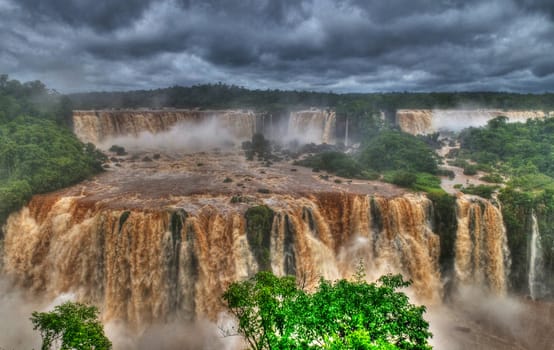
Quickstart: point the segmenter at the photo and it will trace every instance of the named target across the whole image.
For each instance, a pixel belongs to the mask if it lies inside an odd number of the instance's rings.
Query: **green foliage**
[[[466,164],[468,165],[464,166],[463,174],[466,175],[476,175],[478,171],[478,167],[476,165],[470,164]]]
[[[439,168],[436,173],[437,176],[443,176],[447,177],[451,179],[455,178],[455,174],[453,170],[447,169]]]
[[[379,110],[371,99],[359,97],[358,98],[348,99],[343,99],[336,105],[336,113],[338,117],[337,128],[337,134],[344,135],[346,131],[346,124],[348,121],[348,126],[350,141],[357,141],[366,142],[378,134],[384,127],[384,123],[381,119]]]
[[[101,162],[103,155],[96,150],[92,144],[84,145],[67,129],[59,126],[50,121],[31,117],[19,117],[6,123],[0,125],[0,204],[0,221],[4,220],[10,212],[19,208],[30,198],[31,194],[40,193],[56,190],[80,181],[97,172],[101,171]]]
[[[461,192],[468,194],[475,195],[479,196],[483,198],[490,199],[492,198],[492,194],[498,189],[498,186],[482,185],[483,184],[477,185],[470,184],[469,186],[461,188]]]
[[[389,182],[401,187],[411,188],[415,183],[417,179],[417,175],[409,171],[401,170],[396,171],[392,171],[385,173],[384,177],[384,181]]]
[[[414,189],[420,191],[428,192],[428,193],[437,191],[440,193],[444,193],[441,187],[441,180],[437,176],[427,173],[416,173],[416,180],[412,187]]]
[[[111,349],[112,345],[109,339],[105,336],[101,322],[98,319],[98,309],[93,306],[89,306],[79,303],[67,302],[61,305],[56,306],[52,312],[33,312],[31,319],[34,330],[39,330],[42,338],[41,350],[58,349],[64,350],[75,349],[91,349],[99,350],[106,349]]]
[[[371,139],[358,157],[353,157],[338,151],[328,151],[316,154],[296,162],[295,164],[311,167],[316,171],[324,170],[343,177],[373,180],[379,179],[379,172],[385,172],[383,180],[403,187],[425,192],[440,190],[440,180],[431,173],[438,173],[437,161],[432,149],[419,139],[411,135],[390,130],[381,132]]]
[[[9,213],[16,210],[25,204],[27,200],[31,197],[32,193],[32,189],[27,181],[17,180],[12,180],[7,182],[0,185],[0,223],[6,219]]]
[[[499,162],[507,164],[513,174],[522,174],[536,172],[540,172],[552,177],[554,176],[554,162],[552,161],[554,154],[554,118],[549,118],[542,120],[529,120],[525,123],[506,123],[504,116],[490,120],[486,127],[468,129],[461,134],[460,139],[462,148],[469,152],[472,159],[482,164],[494,165]]]
[[[481,177],[480,180],[491,183],[503,183],[504,179],[503,178],[500,174],[494,173],[492,174],[488,174]]]
[[[485,166],[497,168],[510,179],[500,193],[499,198],[502,203],[503,218],[507,229],[508,239],[512,262],[510,277],[513,287],[518,291],[527,292],[528,256],[529,235],[531,231],[531,216],[534,212],[538,220],[543,254],[542,258],[545,271],[543,283],[553,294],[554,287],[554,269],[554,230],[552,224],[554,220],[554,152],[554,117],[541,120],[529,120],[524,123],[507,123],[506,118],[500,117],[490,121],[486,127],[469,129],[461,134],[461,144],[466,155],[479,163],[480,167]],[[476,187],[463,189],[463,191],[485,196],[491,192],[491,187]],[[492,182],[502,182],[499,175],[483,180],[495,180]]]
[[[130,91],[126,92],[99,92],[71,94],[69,97],[77,109],[126,108],[133,108],[145,106],[154,107],[199,108],[254,108],[275,113],[285,111],[291,107],[329,106],[341,111],[345,104],[345,112],[369,114],[373,111],[390,111],[401,108],[414,109],[453,108],[463,105],[478,105],[484,108],[515,109],[533,109],[554,110],[554,93],[538,94],[524,94],[497,92],[463,92],[417,93],[396,92],[390,93],[345,94],[323,93],[304,91],[260,90],[249,90],[243,87],[219,83],[215,84],[196,85],[189,87],[175,86],[163,89]]]
[[[313,168],[314,169],[323,170],[334,173],[338,176],[350,178],[362,178],[368,174],[363,174],[363,170],[356,160],[344,153],[336,151],[328,151],[310,156],[302,160],[296,161],[295,164]]]
[[[246,222],[246,233],[247,239],[256,259],[260,270],[271,270],[270,257],[270,239],[271,229],[273,222],[274,213],[268,206],[262,205],[248,208],[245,214]]]
[[[259,160],[263,160],[268,161],[271,157],[271,145],[269,141],[265,139],[264,134],[257,133],[253,135],[251,142],[243,142],[242,147],[245,151],[248,160],[253,160],[255,155],[257,155]]]
[[[512,265],[510,271],[510,280],[514,289],[521,292],[526,292],[528,287],[527,254],[527,248],[528,236],[531,229],[530,217],[535,204],[535,200],[531,193],[518,190],[510,186],[500,191],[499,198],[502,203],[502,213],[504,222],[508,235],[508,243]]]
[[[297,287],[293,277],[277,277],[268,272],[260,272],[251,279],[231,284],[223,296],[230,312],[239,321],[236,330],[243,337],[252,349],[430,349],[428,340],[431,335],[428,329],[428,323],[422,318],[426,307],[410,305],[407,295],[396,290],[410,285],[399,275],[388,275],[381,277],[378,283],[368,283],[360,279],[353,282],[342,280],[333,283],[322,279],[316,292],[310,294]]]
[[[454,267],[455,255],[455,245],[457,229],[457,217],[456,212],[457,208],[456,203],[456,197],[449,194],[443,191],[429,191],[427,195],[433,204],[433,224],[435,232],[440,236],[440,254],[439,261],[442,273],[446,280],[449,280],[447,274],[452,273]]]
[[[124,147],[116,145],[112,145],[109,150],[111,152],[113,152],[120,156],[127,155],[127,153]]]
[[[9,80],[8,75],[2,74],[0,77],[0,124],[8,122],[22,115],[38,117],[51,120],[60,125],[70,126],[72,117],[72,101],[67,97],[63,96],[52,90],[49,90],[41,81],[33,81],[22,83],[16,80]]]
[[[369,141],[367,145],[362,151],[359,160],[363,167],[373,169],[377,171],[396,170],[402,170],[412,172],[420,172],[435,173],[437,170],[437,162],[435,154],[432,149],[416,137],[408,134],[396,131],[384,131]]]

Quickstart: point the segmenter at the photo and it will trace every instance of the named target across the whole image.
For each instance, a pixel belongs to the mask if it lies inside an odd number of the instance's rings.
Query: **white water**
[[[530,248],[530,257],[528,279],[529,288],[531,299],[536,300],[541,294],[540,277],[542,274],[542,249],[540,239],[540,235],[538,223],[537,218],[535,213],[533,211],[532,216],[532,232]]]
[[[349,131],[348,127],[349,127],[348,123],[349,121],[347,117],[346,119],[345,136],[345,142],[344,140],[345,147],[348,147],[348,140],[349,134],[348,136]]]

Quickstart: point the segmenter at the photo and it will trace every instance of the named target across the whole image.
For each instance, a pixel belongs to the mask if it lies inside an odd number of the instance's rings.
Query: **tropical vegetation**
[[[332,282],[321,279],[315,292],[310,293],[298,286],[293,276],[278,277],[269,272],[260,272],[252,278],[244,281],[232,283],[223,295],[229,311],[236,319],[236,327],[227,333],[241,335],[250,349],[376,349],[431,349],[428,341],[431,336],[428,323],[423,318],[425,307],[412,305],[405,294],[398,290],[408,286],[411,282],[404,281],[401,275],[386,275],[381,277],[377,283],[367,283],[359,272],[354,281],[342,280]]]

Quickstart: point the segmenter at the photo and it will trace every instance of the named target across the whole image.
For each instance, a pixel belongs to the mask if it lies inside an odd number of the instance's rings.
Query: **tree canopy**
[[[93,145],[84,145],[67,129],[59,126],[50,121],[32,117],[20,117],[4,124],[0,124],[0,223],[12,211],[17,209],[27,201],[32,194],[51,191],[62,188],[82,180],[91,175],[101,170],[101,162],[102,154],[96,151]]]
[[[436,156],[432,149],[421,140],[409,134],[392,130],[388,130],[380,133],[369,141],[366,147],[362,151],[360,155],[360,162],[368,167],[378,171],[391,170],[403,170],[415,172],[420,172],[435,173],[437,170],[437,163]]]
[[[309,293],[298,287],[293,277],[278,277],[269,272],[260,272],[251,279],[231,284],[223,296],[230,312],[237,320],[236,332],[243,336],[251,349],[414,349],[431,349],[428,340],[431,336],[427,322],[422,318],[426,307],[412,305],[405,294],[396,290],[411,284],[402,279],[402,275],[388,275],[381,277],[378,283],[366,283],[360,276],[354,281],[341,280],[334,282],[321,280],[315,293]]]
[[[112,345],[109,339],[105,336],[102,324],[98,319],[98,309],[93,306],[89,306],[79,303],[67,302],[57,306],[50,312],[33,312],[31,319],[34,330],[39,330],[42,338],[42,343],[41,350],[59,349],[64,350],[76,349],[83,350],[107,350],[111,349]]]

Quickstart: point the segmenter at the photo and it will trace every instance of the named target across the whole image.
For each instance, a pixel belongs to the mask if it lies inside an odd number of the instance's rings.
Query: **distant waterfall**
[[[291,112],[288,125],[288,138],[298,140],[303,143],[321,143],[332,144],[336,143],[334,137],[336,122],[336,113],[333,111],[317,109],[312,109],[308,110]]]
[[[535,213],[533,211],[532,216],[532,232],[530,245],[529,264],[528,280],[530,296],[534,300],[542,296],[542,291],[541,277],[543,277],[542,250],[538,221]]]
[[[346,118],[345,135],[345,142],[344,140],[345,147],[348,147],[349,128],[349,122],[348,118]]]

